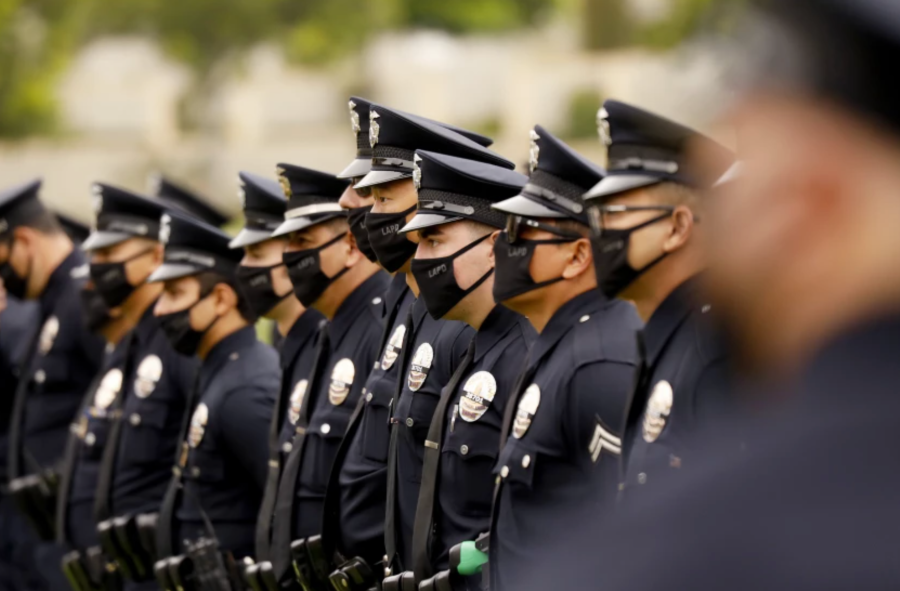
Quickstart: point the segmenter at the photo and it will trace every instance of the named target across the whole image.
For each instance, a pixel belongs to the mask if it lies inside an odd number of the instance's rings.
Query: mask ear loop
[[[467,296],[477,289],[481,285],[494,273],[494,267],[492,267],[470,287],[464,291],[463,297]],[[453,259],[455,259],[464,254],[476,246],[484,241],[493,234],[493,232],[485,235],[466,246],[452,255]]]

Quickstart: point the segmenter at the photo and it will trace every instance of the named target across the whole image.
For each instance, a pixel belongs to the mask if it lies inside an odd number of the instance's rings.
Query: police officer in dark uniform
[[[528,317],[539,334],[504,416],[501,451],[494,468],[496,483],[489,544],[491,589],[511,589],[518,572],[540,556],[549,537],[566,528],[571,517],[564,514],[572,504],[590,498],[597,511],[609,506],[616,492],[618,459],[621,449],[622,417],[636,362],[634,339],[640,322],[630,304],[605,298],[597,292],[587,217],[581,194],[605,175],[603,170],[579,155],[539,125],[531,130],[530,179],[518,196],[493,205],[494,209],[508,214],[507,226],[494,245],[496,272],[494,291],[496,300]]]
[[[451,547],[476,538],[489,529],[493,486],[492,468],[498,454],[504,409],[536,333],[526,318],[495,302],[493,297],[494,277],[492,249],[499,230],[505,226],[505,215],[491,209],[492,204],[518,194],[526,184],[528,177],[502,167],[419,150],[415,155],[414,181],[418,195],[417,215],[400,232],[418,232],[419,246],[411,268],[431,318],[463,321],[477,331],[460,366],[443,390],[425,441],[425,456],[413,533],[413,572],[420,582],[449,567]],[[455,584],[457,576],[439,574]]]
[[[396,576],[412,564],[412,535],[420,481],[425,438],[442,389],[456,370],[473,335],[470,328],[459,322],[435,320],[428,316],[424,300],[419,299],[411,308],[404,325],[404,352],[400,377],[393,399],[390,447],[388,458],[385,530],[386,571]],[[416,208],[416,194],[413,179],[415,149],[424,149],[485,162],[512,169],[514,165],[471,139],[423,118],[376,105],[371,105],[369,135],[373,151],[372,170],[354,187],[359,188],[373,187],[375,204],[365,219],[370,241],[383,268],[389,271],[404,273],[414,293],[419,291],[411,272],[411,259],[417,244],[399,231],[411,218]]]
[[[321,535],[323,506],[332,463],[361,394],[369,370],[375,362],[382,326],[381,320],[383,298],[390,278],[358,250],[350,234],[346,213],[338,202],[348,183],[329,174],[289,164],[278,164],[279,179],[289,198],[283,223],[272,236],[289,238],[283,257],[296,296],[303,305],[318,310],[328,321],[321,323],[317,338],[315,359],[307,378],[296,385],[295,409],[282,432],[281,444],[286,456],[275,505],[271,549],[275,577],[283,581],[291,566],[292,543]],[[328,574],[328,567],[316,558],[319,579]],[[307,555],[305,549],[297,553],[302,563]],[[314,541],[309,546],[315,557]]]
[[[237,287],[236,271],[242,252],[228,248],[229,237],[211,226],[174,214],[163,214],[159,240],[165,245],[164,262],[149,278],[149,282],[164,282],[164,291],[153,311],[176,352],[201,359],[182,429],[182,441],[171,480],[161,506],[157,528],[158,569],[160,578],[173,577],[172,586],[184,586],[177,579],[185,576],[188,563],[194,565],[194,578],[239,576],[234,561],[253,555],[255,521],[265,485],[268,450],[267,434],[280,381],[277,353],[257,340],[251,323],[255,317],[245,297]]]
[[[690,458],[684,457],[689,438],[701,428],[705,417],[725,409],[728,388],[726,355],[708,320],[711,306],[698,295],[698,275],[705,265],[695,227],[702,207],[699,192],[711,186],[733,162],[732,153],[712,140],[688,128],[625,103],[608,100],[598,116],[602,137],[608,140],[609,174],[584,196],[592,215],[594,256],[599,286],[606,296],[632,300],[646,324],[639,337],[640,369],[627,411],[622,461],[622,478],[626,498],[631,488],[651,485],[660,471],[680,469]],[[689,146],[708,155],[703,171],[685,153]]]
[[[38,196],[41,182],[37,180],[7,190],[0,194],[0,275],[7,293],[21,299],[37,300],[40,306],[39,323],[30,335],[21,367],[9,429],[8,470],[11,495],[25,508],[28,503],[27,519],[35,529],[29,529],[23,521],[9,527],[17,541],[13,565],[18,570],[16,586],[20,588],[45,588],[53,584],[49,577],[58,572],[59,550],[52,544],[54,499],[58,476],[55,472],[64,448],[68,426],[100,364],[103,350],[103,341],[87,331],[82,322],[78,293],[81,280],[72,278],[71,271],[84,264],[84,257],[64,232],[52,213],[45,209]]]
[[[278,182],[251,173],[241,172],[239,177],[241,185],[240,193],[245,220],[244,227],[230,243],[231,248],[242,248],[245,254],[237,273],[238,285],[257,315],[271,319],[282,338],[279,346],[282,372],[281,386],[270,426],[268,476],[257,523],[255,546],[255,557],[258,562],[270,561],[269,548],[275,499],[282,465],[286,454],[281,435],[290,432],[299,415],[299,408],[307,389],[309,375],[315,355],[315,337],[324,318],[317,310],[305,308],[296,298],[282,256],[287,244],[287,237],[272,237],[272,233],[283,223],[287,203],[282,188]],[[259,577],[258,569],[250,577]]]
[[[63,568],[72,583],[87,575],[89,582],[105,583],[106,562],[117,565],[117,575],[125,577],[125,589],[151,589],[155,587],[152,570],[154,547],[138,537],[139,516],[157,512],[171,475],[171,465],[178,443],[178,424],[184,415],[197,361],[175,353],[153,315],[153,306],[162,291],[162,285],[144,283],[163,261],[163,247],[158,243],[159,221],[165,210],[163,204],[116,187],[100,183],[94,185],[95,229],[81,247],[91,254],[90,274],[93,287],[115,317],[100,330],[109,340],[104,364],[73,425],[62,481],[56,538],[76,549],[64,558]]]

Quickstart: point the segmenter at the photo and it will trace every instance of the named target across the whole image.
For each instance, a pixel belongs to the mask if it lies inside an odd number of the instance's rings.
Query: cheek
[[[272,270],[271,274],[274,291],[279,294],[283,294],[292,289],[292,285],[288,274],[286,266],[282,265]]]
[[[332,277],[342,270],[346,262],[346,249],[342,242],[340,245],[335,245],[331,248],[326,249],[320,253],[320,268],[327,276]]]

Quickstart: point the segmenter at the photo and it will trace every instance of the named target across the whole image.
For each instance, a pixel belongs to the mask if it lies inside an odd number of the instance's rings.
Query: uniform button
[[[94,445],[96,441],[96,437],[94,433],[90,432],[85,436],[84,440],[86,445],[90,446]]]
[[[366,396],[366,401],[369,402],[371,401],[373,397],[372,393],[368,393]]]
[[[191,475],[196,478],[200,476],[200,471],[199,467],[195,466],[191,468]]]
[[[382,302],[382,298],[381,297],[377,297],[373,299],[372,302],[373,305],[377,305],[381,303]]]
[[[501,469],[500,473],[502,478],[506,478],[509,474],[509,470],[508,466],[504,465]]]
[[[114,349],[114,347],[113,343],[108,342],[105,346],[105,353],[108,354],[112,353]]]
[[[640,473],[639,473],[637,478],[638,482],[638,483],[642,485],[646,483],[647,479],[647,474],[642,472]]]
[[[129,420],[132,426],[139,426],[141,423],[141,417],[138,413],[134,413],[130,415]]]
[[[462,455],[464,455],[468,454],[469,450],[469,448],[467,445],[463,444],[460,448],[460,451]]]
[[[711,309],[711,305],[707,304],[703,306],[702,305],[701,312],[704,313],[708,313]]]
[[[290,453],[292,449],[292,443],[290,442],[285,442],[282,446],[282,451],[286,454]]]
[[[625,490],[625,484],[623,483],[619,483],[618,486],[618,491],[620,491],[620,492]]]
[[[584,323],[588,321],[590,317],[589,315],[583,315],[579,320],[580,323]]]
[[[522,467],[524,468],[528,468],[531,462],[531,458],[530,455],[526,454],[522,459]]]
[[[323,424],[322,424],[320,429],[323,434],[327,434],[331,431],[331,427],[329,424],[325,423]]]
[[[239,357],[239,353],[237,352],[233,352],[229,357],[230,360],[232,361],[236,361]]]
[[[39,384],[41,384],[45,382],[46,378],[46,374],[44,370],[39,369],[35,373],[34,377],[34,381]]]
[[[407,427],[411,427],[414,425],[414,421],[411,417],[406,419],[405,423]]]

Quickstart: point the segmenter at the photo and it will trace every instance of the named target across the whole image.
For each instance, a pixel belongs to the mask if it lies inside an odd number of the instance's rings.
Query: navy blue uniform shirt
[[[309,423],[296,490],[295,519],[295,538],[302,538],[321,533],[324,500],[332,464],[364,385],[366,377],[375,360],[382,330],[382,299],[391,278],[380,270],[356,288],[340,306],[328,327],[330,349],[327,360],[322,365],[322,371],[317,392],[311,392]]]
[[[710,305],[697,300],[698,282],[696,278],[684,283],[668,296],[650,318],[641,333],[644,350],[645,368],[641,382],[635,389],[627,410],[623,453],[621,460],[626,499],[654,481],[661,471],[679,470],[687,460],[685,453],[689,440],[701,427],[706,417],[726,411],[729,394],[725,351],[712,329],[709,315]]]
[[[492,473],[499,451],[504,412],[529,350],[537,335],[531,324],[522,316],[498,304],[485,320],[475,337],[475,355],[471,366],[461,380],[443,418],[445,422],[438,481],[438,500],[434,522],[436,527],[431,552],[437,571],[448,569],[448,551],[457,543],[474,539],[489,529],[494,481]]]
[[[60,460],[68,437],[69,426],[78,411],[87,389],[99,369],[105,345],[102,338],[89,332],[83,323],[79,292],[82,282],[72,277],[72,270],[86,264],[84,254],[75,248],[52,273],[44,290],[39,299],[41,323],[36,353],[23,377],[28,379],[22,426],[22,443],[29,454],[43,467],[49,467]],[[20,463],[20,473],[11,476],[19,476],[30,471],[30,463]]]
[[[32,334],[39,329],[39,307],[37,302],[20,300],[7,295],[6,307],[0,314],[0,392],[5,393],[0,403],[0,482],[6,482],[7,444],[7,434],[20,370],[26,354],[26,350]]]
[[[254,527],[265,484],[268,456],[268,430],[280,382],[278,355],[270,346],[257,341],[254,328],[247,326],[231,334],[214,346],[200,366],[199,402],[193,412],[188,435],[189,453],[184,475],[184,490],[176,510],[176,517],[180,530],[177,540],[194,539],[206,534],[201,518],[199,503],[212,523],[223,550],[231,550],[238,559],[253,555]]]
[[[585,498],[595,499],[596,504],[612,504],[617,486],[618,457],[621,452],[621,431],[625,405],[631,386],[636,360],[635,332],[640,328],[640,321],[632,305],[619,300],[604,300],[595,289],[571,299],[555,313],[532,347],[524,380],[512,404],[516,404],[514,419],[494,469],[497,480],[496,500],[492,517],[490,559],[492,588],[505,589],[511,577],[543,554],[547,539],[564,525],[559,518],[562,509],[583,502]]]
[[[402,385],[399,400],[394,401],[393,428],[398,429],[396,499],[397,551],[405,568],[412,568],[412,537],[422,472],[425,440],[443,387],[447,384],[464,356],[475,331],[466,324],[455,321],[434,320],[427,312],[424,299],[420,298],[413,304],[413,333],[409,339],[409,363],[401,375]]]
[[[405,329],[404,322],[409,308],[415,299],[406,282],[406,275],[401,273],[393,277],[384,298],[386,318],[395,318],[390,327],[386,327],[388,339],[370,371],[363,390],[364,402],[355,427],[348,435],[346,456],[340,466],[336,466],[339,490],[327,494],[339,495],[338,521],[339,525],[339,550],[346,556],[360,556],[373,564],[383,556],[386,488],[386,465],[389,443],[390,404],[401,372],[400,361]]]

